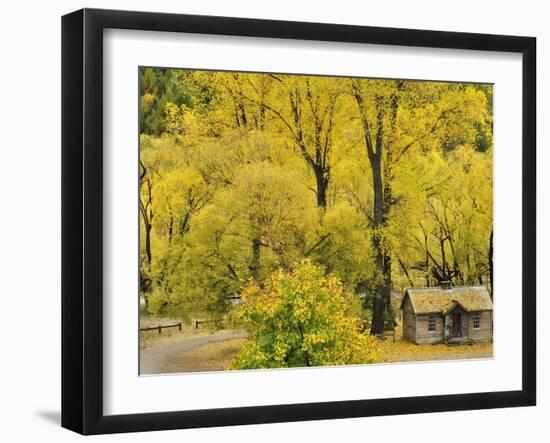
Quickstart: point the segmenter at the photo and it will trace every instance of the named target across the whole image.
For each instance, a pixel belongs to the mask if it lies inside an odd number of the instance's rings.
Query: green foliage
[[[306,260],[296,264],[291,271],[277,271],[266,281],[263,287],[252,281],[243,290],[242,295],[243,303],[238,314],[244,325],[250,333],[251,341],[240,350],[232,365],[235,369],[249,369],[373,363],[377,356],[377,346],[376,339],[360,331],[361,323],[349,310],[349,298],[357,296],[345,293],[343,286],[336,277],[324,275],[323,269]]]
[[[182,118],[184,109],[195,106],[199,107],[207,104],[210,99],[208,88],[196,86],[188,72],[163,68],[147,68],[140,68],[140,123],[141,133],[150,135],[159,136],[166,132],[172,134],[179,132],[183,129],[183,123],[176,121]]]

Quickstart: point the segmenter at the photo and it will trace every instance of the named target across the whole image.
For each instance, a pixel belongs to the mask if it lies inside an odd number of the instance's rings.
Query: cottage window
[[[479,329],[480,327],[480,313],[478,312],[474,313],[473,314],[472,320],[473,322],[473,328],[475,329]]]
[[[435,331],[436,329],[436,316],[434,315],[429,315],[428,318],[428,331],[431,332]]]

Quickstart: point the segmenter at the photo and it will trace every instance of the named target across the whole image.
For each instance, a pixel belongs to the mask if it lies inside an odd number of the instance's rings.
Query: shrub
[[[231,364],[233,369],[248,369],[317,366],[372,363],[376,360],[378,348],[375,338],[360,332],[361,326],[360,319],[350,315],[349,300],[340,281],[336,277],[324,275],[323,269],[307,260],[303,260],[295,265],[289,273],[281,270],[274,273],[265,283],[263,287],[252,281],[244,289],[242,295],[243,303],[239,309],[239,318],[252,337],[250,342],[242,348]]]

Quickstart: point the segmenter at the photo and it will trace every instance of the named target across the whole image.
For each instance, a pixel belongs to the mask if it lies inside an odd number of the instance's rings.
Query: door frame
[[[461,338],[463,337],[462,328],[462,313],[460,312],[456,312],[456,311],[451,313],[451,324],[452,322],[451,331],[451,338]]]

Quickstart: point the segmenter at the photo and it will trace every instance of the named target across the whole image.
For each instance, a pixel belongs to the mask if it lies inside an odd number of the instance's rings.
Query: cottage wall
[[[409,297],[406,297],[403,306],[403,338],[410,341],[415,342],[416,340],[416,317],[414,313]]]
[[[416,320],[416,340],[413,340],[418,344],[427,344],[441,342],[444,338],[444,325],[443,316],[439,314],[432,314],[436,316],[435,331],[428,331],[429,315],[427,314],[418,314]]]
[[[471,316],[467,313],[463,311],[462,318],[461,317],[462,323],[462,339],[469,338],[468,331],[469,333],[469,329],[472,319],[471,321]]]
[[[481,342],[486,341],[492,341],[492,311],[480,311],[480,329],[473,329],[473,315],[470,315],[468,325],[468,337],[473,341],[477,341]]]

